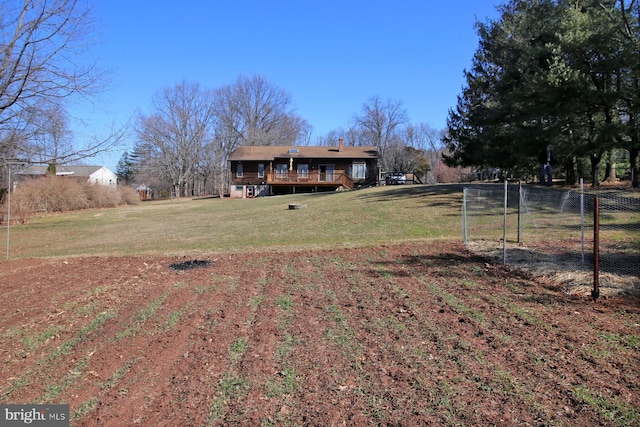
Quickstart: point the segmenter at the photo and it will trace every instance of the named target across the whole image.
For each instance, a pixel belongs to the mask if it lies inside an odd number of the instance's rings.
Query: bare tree
[[[43,108],[42,113],[34,121],[37,129],[32,136],[28,145],[29,154],[29,158],[40,163],[49,163],[55,165],[60,164],[59,160],[64,158],[74,151],[72,137],[72,133],[69,127],[69,120],[66,113],[63,109],[52,106],[49,108]]]
[[[308,138],[310,127],[307,122],[296,115],[293,110],[291,97],[288,93],[267,81],[264,77],[257,75],[251,78],[239,76],[235,84],[222,87],[216,91],[216,115],[219,122],[218,134],[230,154],[238,145],[293,145]]]
[[[404,133],[404,139],[407,144],[415,149],[414,154],[420,153],[420,158],[416,159],[419,166],[415,169],[425,173],[425,182],[431,183],[436,182],[437,178],[436,172],[442,165],[441,157],[444,147],[442,143],[442,131],[439,131],[424,123],[420,123],[417,125],[410,125],[405,128]]]
[[[175,196],[179,197],[193,194],[195,180],[199,172],[198,167],[203,157],[203,150],[213,139],[214,114],[212,92],[201,88],[198,84],[184,82],[172,88],[167,88],[155,96],[153,102],[156,111],[150,116],[139,116],[137,129],[139,143],[138,152],[144,152],[163,174],[172,184]]]
[[[93,23],[86,2],[79,0],[5,0],[0,2],[0,154],[7,156],[31,156],[31,148],[25,144],[32,136],[42,132],[42,122],[35,119],[45,116],[53,104],[58,108],[64,108],[64,102],[73,97],[90,97],[104,82],[105,75],[97,70],[94,64],[86,65],[83,56],[86,51],[89,32]],[[72,161],[106,151],[114,147],[125,135],[124,128],[112,132],[107,138],[87,142],[84,147],[66,152],[63,159],[51,157],[49,161]]]
[[[383,101],[377,96],[373,96],[362,107],[361,114],[354,117],[354,127],[359,135],[360,141],[359,145],[376,145],[381,163],[382,170],[388,170],[392,165],[390,160],[386,156],[386,152],[388,148],[399,143],[398,138],[398,133],[403,125],[408,122],[408,116],[400,101],[395,101],[391,100]]]

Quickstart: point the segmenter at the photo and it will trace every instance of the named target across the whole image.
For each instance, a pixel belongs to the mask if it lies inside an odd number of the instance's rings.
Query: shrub
[[[64,212],[92,208],[102,208],[113,207],[125,204],[135,204],[139,202],[137,194],[131,187],[114,187],[88,183],[74,178],[47,175],[43,177],[28,179],[20,183],[11,195],[11,215],[12,221],[24,223],[31,216],[39,212]],[[3,217],[6,218],[7,208],[5,199],[2,209]]]

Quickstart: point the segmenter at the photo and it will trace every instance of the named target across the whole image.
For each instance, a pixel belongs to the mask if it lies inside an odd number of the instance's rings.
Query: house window
[[[297,167],[297,173],[299,178],[308,178],[309,176],[309,165],[307,164],[298,164]]]
[[[276,164],[276,178],[285,178],[287,177],[288,165],[286,164]]]
[[[242,178],[243,176],[243,165],[242,163],[238,163],[236,169],[236,177],[238,178]]]
[[[365,179],[366,177],[366,164],[363,162],[354,162],[352,166],[352,176],[350,176],[354,179]]]
[[[319,165],[319,175],[318,180],[321,182],[333,182],[334,180],[334,175],[335,165],[331,164],[328,164],[324,165]]]
[[[258,166],[258,178],[264,178],[265,174],[264,176],[265,165],[263,163],[259,163]]]

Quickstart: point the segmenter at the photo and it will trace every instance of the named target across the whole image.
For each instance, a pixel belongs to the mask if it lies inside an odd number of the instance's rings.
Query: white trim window
[[[258,166],[258,178],[264,178],[265,174],[265,164],[263,163],[259,163]]]
[[[308,178],[309,176],[309,165],[307,164],[298,164],[297,167],[297,172],[298,178]]]
[[[366,177],[366,166],[365,162],[354,162],[352,165],[351,178],[356,179],[365,179]]]
[[[243,176],[243,165],[242,163],[238,163],[236,169],[236,177],[238,178],[242,178]]]
[[[288,165],[283,163],[284,164],[276,164],[276,178],[287,178],[288,170]]]

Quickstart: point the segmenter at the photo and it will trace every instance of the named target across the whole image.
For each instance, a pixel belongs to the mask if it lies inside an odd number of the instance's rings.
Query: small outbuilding
[[[108,186],[117,186],[117,178],[116,174],[106,167],[102,166],[57,166],[56,171],[56,176],[66,176],[79,179],[90,183]],[[47,172],[48,166],[44,165],[32,165],[22,170],[14,172],[17,182],[22,178],[31,177],[45,176]]]

